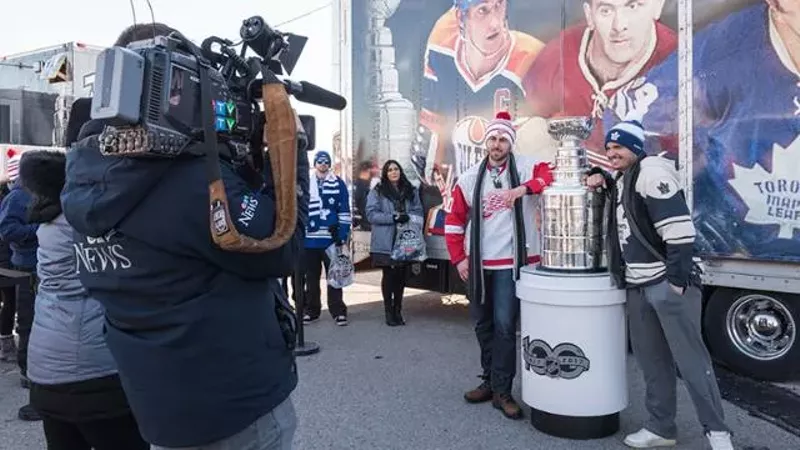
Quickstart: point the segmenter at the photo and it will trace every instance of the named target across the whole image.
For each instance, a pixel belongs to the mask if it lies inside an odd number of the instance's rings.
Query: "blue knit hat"
[[[616,143],[628,149],[638,156],[641,157],[646,155],[644,148],[644,130],[642,124],[636,120],[627,120],[619,123],[610,129],[606,135],[605,142],[605,147],[611,142]]]
[[[324,163],[330,166],[332,162],[332,159],[330,154],[326,151],[318,151],[315,155],[314,159],[314,163],[315,165],[319,163]]]

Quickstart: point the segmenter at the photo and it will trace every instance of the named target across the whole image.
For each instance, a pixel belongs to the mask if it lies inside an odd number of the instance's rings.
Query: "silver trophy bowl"
[[[556,140],[560,142],[567,140],[572,140],[585,141],[590,135],[593,128],[593,120],[589,117],[578,117],[566,117],[556,118],[548,120],[548,133]]]
[[[598,272],[606,270],[607,265],[604,244],[606,231],[604,217],[605,199],[604,195],[586,187],[584,178],[590,167],[582,142],[590,136],[593,125],[592,119],[587,117],[565,117],[548,120],[548,132],[559,143],[557,148],[553,184],[542,192],[539,211],[541,222],[541,269],[546,271],[565,272]]]

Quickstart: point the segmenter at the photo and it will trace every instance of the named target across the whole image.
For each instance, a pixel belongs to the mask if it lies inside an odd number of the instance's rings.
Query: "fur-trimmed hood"
[[[23,188],[29,192],[33,198],[29,211],[29,221],[33,223],[41,223],[50,222],[62,213],[60,195],[65,183],[65,176],[66,156],[64,152],[53,150],[30,150],[24,152],[20,160],[19,175],[19,181]]]

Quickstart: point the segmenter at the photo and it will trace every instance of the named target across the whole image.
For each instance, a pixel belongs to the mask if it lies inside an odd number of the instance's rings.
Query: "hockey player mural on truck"
[[[595,120],[594,132],[587,143],[590,163],[609,167],[602,148],[603,112],[608,107],[622,110],[631,106],[613,101],[616,91],[668,56],[678,46],[675,31],[660,22],[665,0],[588,0],[581,2],[584,20],[564,30],[545,45],[538,39],[522,32],[510,30],[507,23],[508,5],[507,0],[455,0],[454,7],[445,13],[433,27],[426,47],[422,102],[418,137],[413,145],[412,161],[421,178],[439,188],[444,201],[429,214],[428,232],[441,235],[443,214],[450,208],[450,190],[461,172],[481,158],[485,151],[483,140],[486,118],[500,110],[510,110],[519,128],[521,153],[533,153],[545,159],[552,158],[553,147],[545,130],[547,118],[564,115],[592,116]]]
[[[426,184],[421,188],[427,221],[428,260],[424,272],[410,276],[409,287],[463,293],[464,286],[448,259],[441,220],[452,205],[451,191],[464,167],[484,152],[484,123],[499,109],[508,109],[515,122],[518,153],[552,162],[556,148],[545,127],[549,118],[567,115],[593,116],[595,137],[603,134],[621,119],[640,117],[646,131],[646,152],[678,158],[679,143],[694,143],[687,153],[694,156],[693,172],[683,180],[687,193],[692,194],[697,253],[704,261],[704,333],[714,358],[739,372],[760,378],[777,379],[800,365],[800,342],[797,332],[800,321],[800,279],[800,189],[798,145],[800,106],[800,0],[559,0],[555,1],[489,0],[354,0],[352,35],[379,34],[372,16],[383,17],[379,6],[388,2],[396,7],[385,24],[393,32],[392,52],[371,40],[354,39],[348,46],[356,72],[345,77],[352,83],[354,95],[351,123],[354,143],[369,137],[373,123],[369,75],[390,78],[387,61],[378,65],[368,58],[376,53],[396,57],[397,91],[413,103],[411,114],[420,117],[418,131],[386,138],[406,141],[396,147],[411,150],[398,158],[411,158]],[[676,37],[693,40],[694,96],[679,90],[679,62]],[[694,109],[694,123],[679,136],[681,93]],[[588,141],[590,164],[605,167],[605,153]],[[680,6],[691,7],[693,27],[678,28]],[[381,165],[377,148],[357,152],[359,160]]]
[[[430,234],[444,235],[444,218],[450,202],[450,192],[458,175],[485,157],[484,136],[487,123],[498,111],[516,111],[524,96],[522,81],[544,44],[530,35],[508,29],[508,0],[454,0],[453,7],[442,15],[432,28],[426,46],[418,132],[412,150],[412,163],[420,179],[439,188],[443,203],[431,211],[428,216]]]
[[[694,117],[693,129],[694,157],[694,218],[698,233],[698,248],[704,255],[800,262],[800,120],[800,0],[759,0],[695,32],[693,49]],[[664,151],[677,154],[677,146],[664,146],[664,142],[678,142],[678,84],[676,75],[678,55],[674,54],[636,83],[637,89],[628,89],[619,100],[634,104],[644,90],[651,101],[638,103],[636,114],[642,116],[645,128],[657,134],[651,138],[650,152]],[[618,114],[609,111],[609,121],[621,119]]]
[[[604,128],[602,120],[605,108],[625,109],[627,105],[613,103],[614,94],[621,88],[663,60],[677,48],[677,35],[673,30],[660,22],[665,0],[584,0],[582,6],[585,22],[570,26],[549,42],[537,58],[523,82],[527,102],[533,116],[548,118],[562,115],[591,117],[595,120],[592,133],[586,143],[590,163],[611,169],[603,146]],[[524,126],[520,133],[524,137],[526,131]],[[530,125],[541,126],[541,121]]]

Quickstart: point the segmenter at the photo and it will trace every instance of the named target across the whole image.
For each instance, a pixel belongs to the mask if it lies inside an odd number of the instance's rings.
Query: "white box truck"
[[[800,154],[800,70],[786,42],[792,29],[800,30],[800,20],[765,0],[651,0],[634,2],[618,0],[338,0],[334,2],[338,38],[333,45],[339,91],[349,99],[349,106],[340,116],[341,150],[336,157],[358,200],[373,185],[385,160],[396,159],[422,188],[427,217],[429,259],[413,270],[411,285],[445,293],[464,292],[464,286],[449,263],[442,222],[449,206],[450,192],[461,171],[482,157],[484,125],[500,110],[510,111],[518,125],[518,152],[552,159],[554,147],[543,126],[548,118],[566,115],[590,116],[595,120],[595,133],[586,141],[589,163],[604,166],[603,134],[614,122],[637,113],[648,132],[648,152],[672,154],[681,172],[697,229],[697,253],[705,265],[703,331],[714,359],[738,372],[760,379],[783,380],[800,371]],[[369,225],[360,214],[364,208],[356,199],[355,259],[368,266]]]

